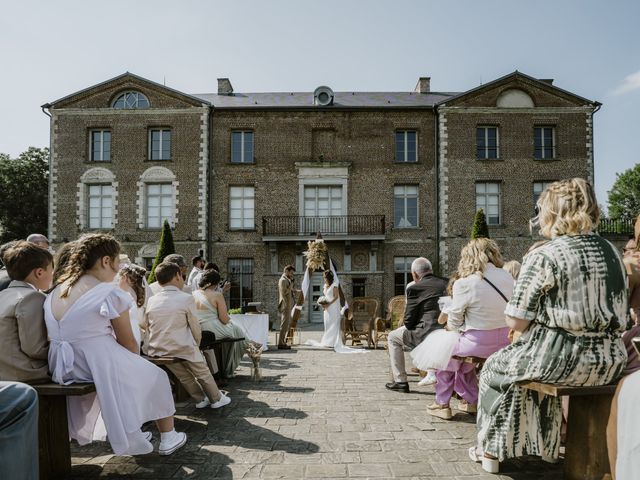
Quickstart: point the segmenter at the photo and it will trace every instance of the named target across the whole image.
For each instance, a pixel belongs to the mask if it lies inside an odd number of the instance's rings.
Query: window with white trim
[[[413,280],[411,273],[411,263],[418,257],[394,257],[394,295],[405,295],[406,285]]]
[[[551,126],[538,126],[534,128],[534,159],[554,159],[556,154],[555,149],[555,127]]]
[[[87,185],[88,224],[88,228],[93,229],[111,229],[113,226],[113,187],[110,185]]]
[[[396,185],[394,188],[394,228],[414,228],[419,226],[418,217],[418,185]]]
[[[254,262],[253,258],[228,258],[228,276],[231,286],[229,293],[230,301],[230,308],[238,308],[244,306],[249,302],[253,302],[253,290]]]
[[[116,98],[111,106],[116,109],[138,109],[149,108],[150,104],[148,98],[143,94],[139,92],[135,91],[129,91],[123,93]]]
[[[233,186],[229,188],[229,228],[233,230],[253,230],[255,227],[255,188],[252,186]]]
[[[549,185],[550,185],[554,182],[552,181],[545,181],[541,182],[534,182],[533,185],[533,201],[534,207],[535,207],[539,198],[543,191],[547,189]]]
[[[145,185],[146,213],[146,228],[162,228],[165,218],[171,224],[173,224],[174,206],[174,195],[172,183],[148,183]]]
[[[90,132],[91,140],[91,161],[111,161],[111,130],[94,130]]]
[[[397,130],[395,136],[395,142],[396,162],[407,163],[413,163],[417,162],[417,131],[413,130]]]
[[[484,211],[486,219],[488,225],[501,225],[501,184],[498,182],[479,182],[475,184],[476,196],[476,211],[481,209]]]
[[[149,148],[150,160],[171,160],[171,129],[151,129],[149,132]]]
[[[254,163],[253,135],[253,131],[232,131],[231,154],[231,163]]]
[[[480,126],[476,128],[476,139],[477,159],[495,159],[499,158],[499,148],[498,127],[492,126]]]

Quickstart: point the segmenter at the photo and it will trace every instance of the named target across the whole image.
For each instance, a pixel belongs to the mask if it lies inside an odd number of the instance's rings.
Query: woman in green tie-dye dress
[[[598,221],[599,213],[592,187],[580,178],[553,183],[540,197],[538,220],[541,234],[552,240],[525,256],[521,272],[505,312],[509,326],[524,333],[519,340],[491,356],[485,364],[480,377],[480,397],[477,422],[479,449],[488,457],[494,457],[501,461],[507,458],[534,455],[550,460],[558,458],[560,445],[561,405],[559,398],[535,393],[518,386],[520,382],[529,381],[577,386],[609,384],[617,379],[624,369],[627,357],[620,334],[629,328],[626,281],[622,261],[614,246],[593,232]]]

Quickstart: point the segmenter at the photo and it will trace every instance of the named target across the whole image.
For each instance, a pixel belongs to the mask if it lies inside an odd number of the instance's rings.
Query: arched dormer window
[[[121,94],[117,97],[113,103],[113,108],[118,109],[140,109],[149,108],[150,104],[148,98],[143,94],[139,92],[135,91],[128,91]]]
[[[506,90],[500,94],[497,100],[497,107],[502,108],[531,108],[535,107],[533,100],[529,94],[519,89],[512,88]]]

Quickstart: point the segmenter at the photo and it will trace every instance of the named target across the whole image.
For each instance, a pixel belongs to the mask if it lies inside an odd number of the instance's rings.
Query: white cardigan
[[[474,274],[467,277],[459,279],[453,285],[452,301],[448,316],[448,327],[452,329],[473,330],[489,330],[506,327],[505,314],[506,302],[494,288],[478,274]],[[485,277],[497,287],[508,300],[512,297],[514,281],[510,273],[493,265],[488,263],[484,273]]]

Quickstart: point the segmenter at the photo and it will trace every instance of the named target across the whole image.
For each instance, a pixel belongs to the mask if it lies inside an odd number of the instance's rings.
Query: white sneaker
[[[437,380],[435,375],[433,372],[429,372],[418,384],[418,386],[423,386],[432,385],[437,383]]]
[[[204,396],[206,397],[201,401],[197,403],[196,402],[195,408],[200,409],[207,407],[210,405],[210,401],[209,401],[208,397]]]
[[[152,438],[152,432],[150,431],[146,431],[148,432],[143,432],[144,437],[146,441],[151,442]]]
[[[164,434],[165,439],[160,441],[159,452],[160,455],[169,455],[173,453],[180,448],[186,444],[187,439],[187,435],[182,432],[175,432],[175,431],[170,434]]]
[[[231,398],[227,396],[223,393],[221,392],[220,394],[221,396],[219,400],[211,404],[210,407],[214,409],[220,408],[225,406],[231,403]]]

